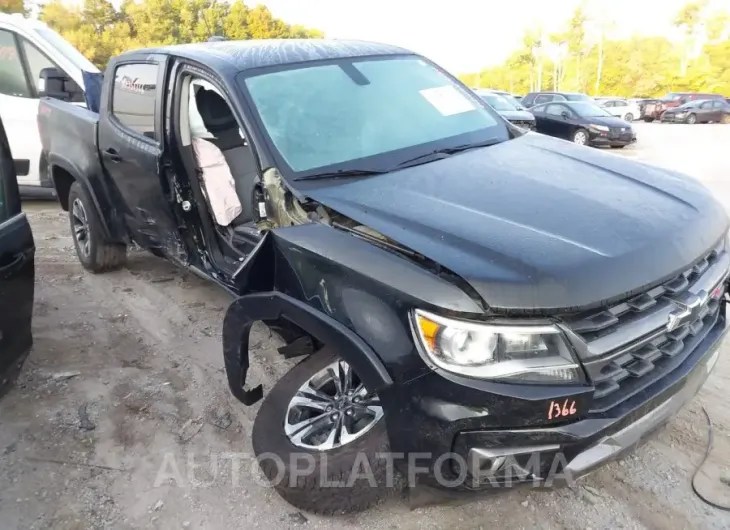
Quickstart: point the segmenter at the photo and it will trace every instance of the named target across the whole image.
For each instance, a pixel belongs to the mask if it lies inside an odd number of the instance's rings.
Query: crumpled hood
[[[587,308],[636,290],[683,270],[718,241],[729,227],[724,210],[699,182],[676,173],[556,139],[531,133],[510,141],[387,174],[364,178],[307,182],[300,192],[446,267],[467,281],[492,309],[517,310],[546,310]]]

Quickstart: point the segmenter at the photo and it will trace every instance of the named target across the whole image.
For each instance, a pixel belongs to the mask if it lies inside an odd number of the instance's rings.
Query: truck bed
[[[102,170],[99,157],[97,138],[98,134],[99,114],[74,104],[50,98],[44,98],[40,101],[38,117],[38,123],[43,151],[42,158],[47,164],[65,168],[70,172],[79,175],[87,176],[100,175]]]

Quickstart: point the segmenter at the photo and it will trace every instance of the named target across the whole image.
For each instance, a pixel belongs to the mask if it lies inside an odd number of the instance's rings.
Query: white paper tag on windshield
[[[470,111],[475,109],[475,105],[455,87],[450,85],[437,87],[421,90],[420,93],[430,103],[444,116],[449,116]]]

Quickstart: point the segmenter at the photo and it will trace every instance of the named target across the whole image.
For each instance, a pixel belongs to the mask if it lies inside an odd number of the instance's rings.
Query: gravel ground
[[[713,373],[698,397],[648,443],[625,459],[604,467],[572,487],[553,491],[515,489],[458,500],[438,498],[427,492],[415,492],[354,517],[322,518],[299,513],[267,487],[245,459],[237,473],[228,458],[215,467],[211,454],[251,455],[250,434],[257,407],[246,408],[229,395],[222,366],[220,338],[223,313],[230,299],[214,286],[144,253],[134,253],[126,270],[96,277],[83,271],[75,258],[65,215],[53,202],[26,204],[37,243],[37,284],[34,325],[35,347],[17,386],[0,404],[0,528],[222,529],[235,527],[336,529],[485,528],[489,527],[554,529],[675,528],[730,529],[730,515],[704,505],[691,493],[690,478],[703,453],[708,433],[700,405],[705,405],[715,424],[715,449],[697,484],[714,501],[730,504],[730,490],[718,478],[730,475],[730,408],[726,406],[730,375],[730,358],[724,350]],[[730,126],[688,126],[638,123],[639,144],[613,153],[685,171],[704,181],[730,208],[730,156]],[[268,386],[289,367],[278,355],[274,340],[264,328],[255,330],[252,377]],[[179,479],[158,483],[164,462],[166,472],[179,471]]]

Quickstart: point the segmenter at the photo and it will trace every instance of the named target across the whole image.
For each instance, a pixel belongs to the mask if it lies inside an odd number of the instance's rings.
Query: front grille
[[[610,128],[608,134],[609,138],[614,139],[618,139],[622,137],[626,137],[631,136],[631,129],[627,127],[620,127],[618,128]]]
[[[602,311],[580,315],[568,321],[567,326],[585,343],[584,366],[595,388],[592,412],[603,413],[631,398],[681,365],[717,322],[720,316],[720,304],[717,288],[727,280],[727,272],[730,265],[730,254],[720,245],[704,256],[690,268],[665,283]],[[670,316],[681,310],[684,302],[697,297],[705,302],[696,309],[695,318],[681,324],[670,331],[668,327]]]

